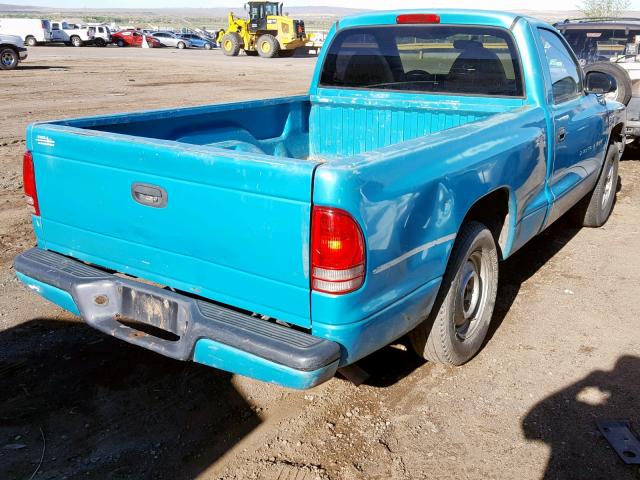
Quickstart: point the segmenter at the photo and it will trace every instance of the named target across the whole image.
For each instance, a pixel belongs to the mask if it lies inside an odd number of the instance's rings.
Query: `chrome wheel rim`
[[[3,66],[8,67],[9,67],[13,66],[16,60],[14,55],[10,52],[4,52],[0,58],[0,60]]]
[[[462,267],[457,290],[455,314],[454,318],[456,335],[462,341],[469,339],[474,335],[480,322],[478,321],[483,315],[485,310],[487,293],[487,265],[483,258],[482,251],[478,250],[471,253]]]
[[[613,192],[613,178],[614,166],[612,162],[608,167],[607,171],[604,188],[604,192],[602,198],[602,207],[604,211],[609,202]]]

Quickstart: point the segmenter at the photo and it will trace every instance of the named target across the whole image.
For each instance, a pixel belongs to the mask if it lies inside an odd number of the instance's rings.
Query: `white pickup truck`
[[[52,33],[52,42],[57,42],[76,47],[80,47],[85,45],[94,44],[100,47],[106,46],[111,40],[110,30],[105,26],[92,26],[71,24],[64,22],[55,21],[51,23]]]
[[[11,70],[16,68],[20,62],[27,58],[27,50],[22,39],[18,36],[12,35],[6,35],[0,34],[0,70]]]

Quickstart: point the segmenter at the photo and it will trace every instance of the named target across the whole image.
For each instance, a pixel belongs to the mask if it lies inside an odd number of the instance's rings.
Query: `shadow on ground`
[[[491,326],[485,344],[495,335],[514,302],[521,288],[522,284],[532,276],[573,239],[580,229],[567,218],[562,217],[542,233],[533,239],[511,257],[500,265],[498,293]],[[392,385],[426,363],[412,351],[409,340],[405,337],[396,342],[404,348],[402,349],[392,346],[385,347],[360,361],[358,365],[370,374],[366,384],[379,387],[386,387]]]
[[[64,66],[36,65],[29,65],[19,64],[19,65],[16,70],[62,70],[66,71],[71,69],[70,68]]]
[[[637,141],[630,144],[626,145],[623,155],[621,159],[623,161],[638,161],[640,158],[640,148],[638,145]]]
[[[544,480],[559,479],[567,480],[598,479],[637,479],[640,475],[637,465],[625,465],[598,430],[596,422],[602,420],[630,420],[636,431],[640,426],[640,357],[624,356],[619,358],[612,371],[594,371],[581,380],[544,399],[531,409],[522,423],[523,432],[527,439],[546,443],[551,449]]]
[[[4,479],[29,478],[36,469],[43,451],[43,435],[47,445],[37,479],[70,478],[194,478],[258,425],[260,420],[230,382],[231,374],[194,364],[175,361],[106,336],[79,322],[36,319],[0,333],[0,476]]]

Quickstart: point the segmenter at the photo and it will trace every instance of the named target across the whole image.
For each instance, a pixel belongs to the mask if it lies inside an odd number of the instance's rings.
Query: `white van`
[[[24,43],[28,46],[34,46],[40,43],[50,42],[52,37],[51,28],[50,20],[38,19],[8,18],[0,18],[0,34],[13,35],[18,36],[23,39]]]

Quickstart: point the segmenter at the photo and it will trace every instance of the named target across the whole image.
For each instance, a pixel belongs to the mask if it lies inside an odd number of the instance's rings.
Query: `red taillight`
[[[32,214],[39,216],[40,214],[35,181],[35,175],[33,159],[31,152],[27,151],[24,155],[23,160],[23,177],[24,193],[27,199],[27,203],[32,209]]]
[[[363,284],[365,272],[365,249],[363,235],[360,228],[351,215],[341,209],[313,206],[311,233],[311,274],[312,290],[335,294],[343,294],[356,290]]]
[[[396,24],[440,24],[440,16],[436,14],[404,14],[396,16]]]

